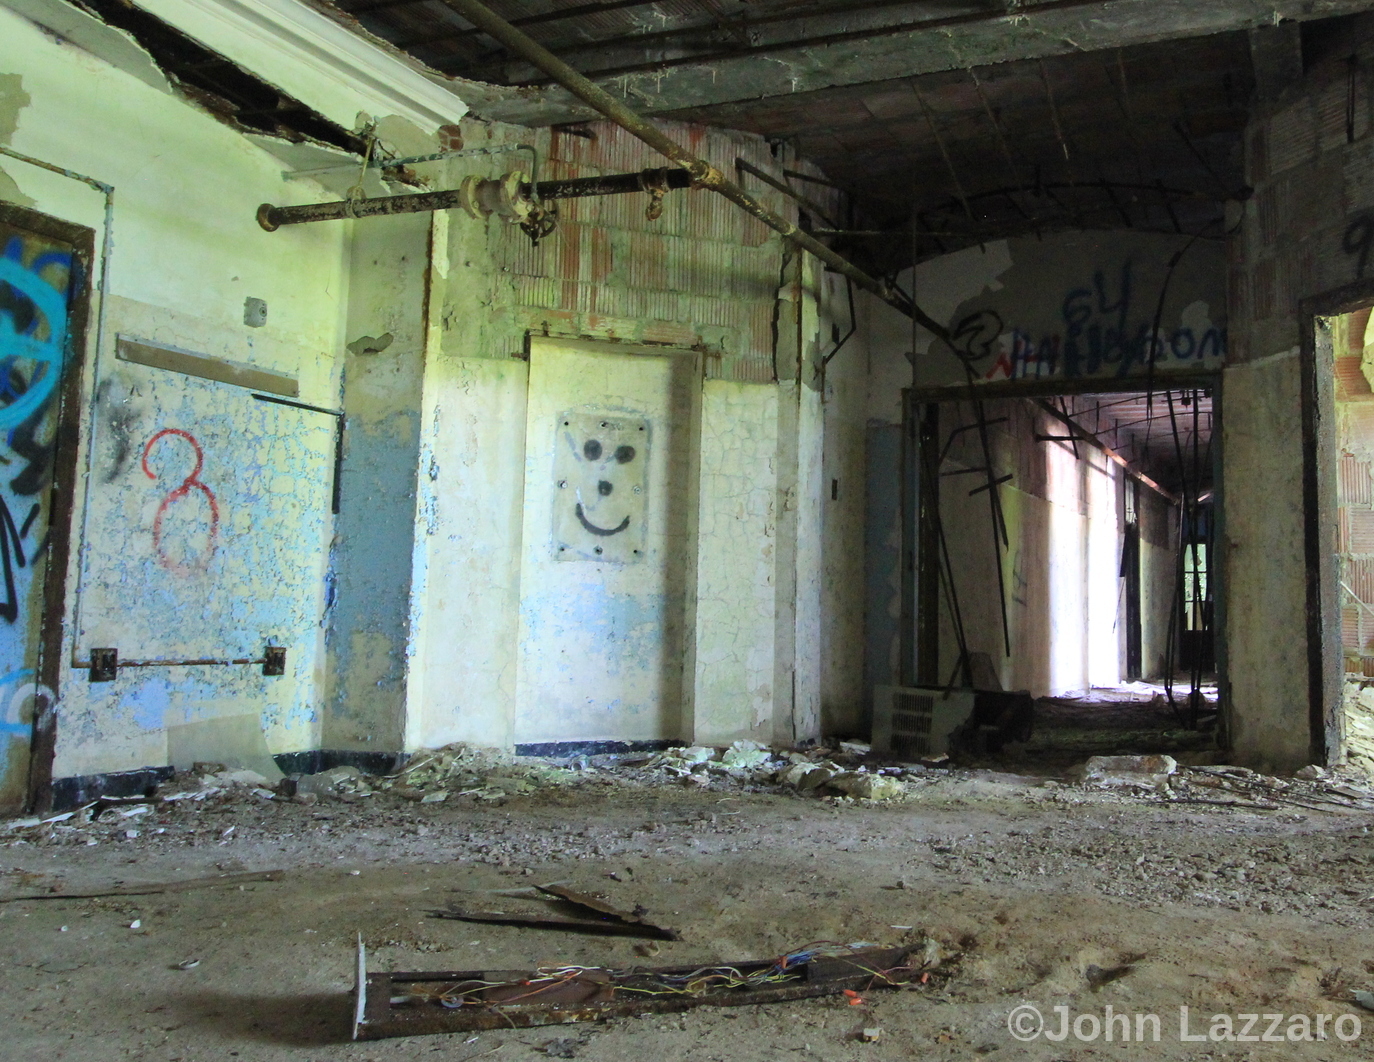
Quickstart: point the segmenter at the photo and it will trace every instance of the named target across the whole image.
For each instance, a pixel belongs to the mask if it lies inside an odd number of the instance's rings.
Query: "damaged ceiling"
[[[124,0],[75,0],[75,5],[109,26],[123,31],[142,47],[177,88],[219,119],[244,132],[277,138],[289,142],[307,141],[360,155],[367,149],[365,141],[238,64],[204,46],[165,21]]]
[[[1082,433],[1118,454],[1132,471],[1145,476],[1171,494],[1205,495],[1213,488],[1213,396],[1210,388],[1183,389],[1073,396],[1039,401],[1042,407],[1063,424],[1071,421]]]
[[[953,0],[784,3],[779,0],[601,0],[555,3],[544,0],[491,0],[490,8],[642,113],[731,127],[788,142],[852,195],[853,209],[841,220],[809,219],[814,227],[842,226],[834,245],[881,271],[992,238],[1067,228],[1106,228],[1221,235],[1226,201],[1245,198],[1240,139],[1257,90],[1272,94],[1302,70],[1303,53],[1339,45],[1341,19],[1364,8],[1366,0],[1165,2],[1161,0]],[[494,86],[476,111],[485,117],[536,125],[559,124],[587,117],[588,111],[526,62],[475,29],[442,0],[342,0],[338,12],[443,74]]]

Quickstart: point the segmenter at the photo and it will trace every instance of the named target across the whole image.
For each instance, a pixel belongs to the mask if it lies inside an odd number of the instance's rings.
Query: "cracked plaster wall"
[[[1325,363],[1318,369],[1318,572],[1322,637],[1321,712],[1331,729],[1315,737],[1310,733],[1307,574],[1304,531],[1302,385],[1303,299],[1333,293],[1372,276],[1369,250],[1374,239],[1374,81],[1365,73],[1374,58],[1374,23],[1367,17],[1349,29],[1346,52],[1312,68],[1302,80],[1256,114],[1247,130],[1246,165],[1248,183],[1256,189],[1230,242],[1231,362],[1223,377],[1223,486],[1220,552],[1229,680],[1230,735],[1238,763],[1291,769],[1315,760],[1338,760],[1342,754],[1337,726],[1342,668],[1335,552],[1335,446],[1332,434],[1331,371]]]
[[[256,654],[268,638],[288,646],[288,677],[265,681],[253,668],[127,671],[110,687],[90,686],[79,671],[63,690],[59,777],[159,765],[177,757],[243,759],[315,748],[395,750],[459,740],[508,745],[512,735],[526,364],[518,358],[529,332],[697,349],[704,357],[698,510],[715,528],[699,542],[697,591],[709,589],[712,602],[692,618],[691,738],[721,740],[776,732],[778,666],[788,675],[785,731],[813,737],[820,727],[824,418],[818,381],[777,385],[774,363],[814,366],[822,323],[812,280],[789,334],[775,344],[781,241],[718,197],[673,193],[661,224],[644,219],[642,196],[564,204],[561,233],[538,249],[496,220],[396,218],[261,231],[250,221],[257,204],[328,198],[317,185],[281,182],[279,161],[149,81],[149,70],[126,73],[5,13],[19,82],[5,87],[18,117],[15,147],[109,180],[119,187],[109,331],[298,375],[301,400],[347,413],[339,520],[328,513],[333,464],[332,418],[253,402],[237,388],[116,361],[106,350],[84,384],[97,416],[80,594],[71,594],[83,637],[118,645],[123,656]],[[201,478],[223,504],[211,552],[209,511],[185,512],[181,558],[210,557],[182,586],[149,549],[157,486],[128,455],[166,426],[193,433],[206,458]],[[532,140],[543,152],[543,177],[629,170],[662,162],[615,130],[600,127],[598,142],[472,122],[463,126],[470,146]],[[43,210],[99,229],[100,197],[43,173],[11,178]],[[746,135],[674,125],[692,147],[728,168],[737,154],[776,170],[767,146]],[[422,167],[443,188],[468,171],[496,175],[520,161],[518,154]],[[150,457],[156,476],[176,475],[185,440],[164,437]],[[269,326],[248,331],[241,319],[246,294],[269,300]],[[780,498],[775,469],[780,428],[790,432],[790,482]],[[794,540],[781,556],[774,535],[779,508],[793,512]],[[161,153],[121,145],[150,143],[175,146]],[[786,214],[791,204],[764,191],[773,209]],[[107,491],[98,480],[123,461]]]
[[[645,197],[637,195],[562,202],[559,233],[534,248],[518,230],[453,214],[432,319],[435,337],[425,370],[412,622],[416,634],[406,741],[409,748],[458,739],[507,745],[514,732],[527,365],[522,359],[528,334],[698,350],[705,355],[705,380],[701,381],[695,612],[683,739],[772,738],[782,711],[790,734],[792,669],[800,661],[801,732],[814,737],[820,725],[821,652],[822,410],[817,381],[805,388],[774,383],[775,361],[796,377],[800,349],[813,361],[822,324],[816,314],[814,280],[789,328],[776,327],[784,256],[778,238],[717,196],[670,193],[660,222],[644,218]],[[660,165],[662,160],[614,127],[596,123],[595,139],[465,121],[463,138],[470,147],[530,142],[541,150],[541,178],[615,172]],[[723,167],[740,155],[772,170],[780,165],[760,140],[742,134],[667,123],[670,132]],[[454,160],[437,179],[449,187],[467,172],[491,176],[528,163],[527,154]],[[776,534],[780,510],[798,508],[805,541],[784,547]],[[787,675],[788,698],[780,708],[775,678]],[[791,473],[778,468],[791,432]],[[769,206],[785,214],[792,206],[778,196]],[[797,453],[808,459],[799,477]]]
[[[117,334],[296,376],[302,401],[330,407],[337,403],[346,230],[318,225],[267,235],[252,221],[258,203],[318,199],[319,187],[282,184],[279,162],[204,113],[149,83],[5,10],[0,10],[0,69],[16,113],[0,126],[15,149],[115,185],[114,246],[104,348],[96,352],[94,320],[90,322],[81,397],[95,435],[83,435],[78,467],[89,478],[78,488],[64,658],[83,658],[92,645],[117,646],[123,659],[258,656],[268,641],[288,647],[286,677],[267,680],[253,667],[181,667],[123,671],[113,684],[90,684],[84,669],[66,669],[60,692],[56,777],[84,775],[167,763],[172,757],[240,753],[246,757],[316,747],[319,743],[324,565],[331,524],[328,486],[333,460],[332,425],[296,410],[256,402],[241,388],[116,360]],[[99,253],[103,197],[85,186],[5,157],[0,164],[20,195],[39,211],[96,230]],[[191,441],[166,429],[192,436],[204,459],[197,479],[216,499],[218,527],[199,486],[168,500],[195,465]],[[244,298],[252,294],[269,302],[267,327],[250,330],[243,323]],[[152,530],[165,501],[159,543]]]

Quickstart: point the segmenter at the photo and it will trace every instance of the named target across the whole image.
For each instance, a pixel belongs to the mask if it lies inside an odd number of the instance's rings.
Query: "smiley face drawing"
[[[631,563],[644,557],[646,502],[646,475],[649,439],[648,420],[619,413],[578,411],[561,414],[556,424],[555,449],[554,551],[556,559]]]

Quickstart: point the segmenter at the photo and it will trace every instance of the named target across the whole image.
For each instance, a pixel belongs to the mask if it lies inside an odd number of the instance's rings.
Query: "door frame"
[[[536,345],[543,345],[599,354],[685,358],[691,359],[691,402],[687,435],[688,456],[687,473],[689,496],[686,501],[688,520],[683,576],[685,589],[682,605],[682,680],[678,708],[678,734],[668,738],[629,743],[657,746],[691,739],[695,728],[696,639],[702,437],[701,430],[707,355],[698,350],[672,345],[561,334],[547,330],[530,330],[525,335],[522,356],[529,368]],[[511,728],[515,733],[521,704],[519,684],[519,631],[517,627],[517,680],[511,707]],[[517,600],[523,600],[524,543],[522,541],[517,582]],[[604,743],[573,739],[571,745]],[[529,397],[527,373],[526,408],[527,426]],[[522,460],[520,476],[525,477],[525,464]],[[536,746],[542,748],[551,743],[539,741]],[[551,744],[562,746],[566,743],[560,740]]]
[[[57,719],[63,672],[63,645],[66,629],[66,593],[81,436],[81,400],[92,292],[96,278],[94,268],[95,230],[12,204],[0,203],[0,222],[71,245],[74,256],[73,279],[79,278],[75,294],[69,298],[67,327],[68,349],[57,391],[58,410],[54,435],[51,490],[36,682],[51,691],[54,701],[35,713],[30,743],[27,807],[31,812],[51,810]]]
[[[913,388],[909,391],[911,406],[907,417],[929,417],[938,426],[938,414],[929,412],[944,403],[988,399],[1029,399],[1064,395],[1145,393],[1151,381],[1134,376],[1124,377],[1041,378],[980,384]],[[1224,540],[1224,479],[1223,475],[1225,398],[1224,373],[1221,369],[1202,372],[1161,373],[1152,380],[1154,392],[1206,388],[1212,390],[1213,410],[1212,430],[1213,512],[1216,540]],[[1218,564],[1211,567],[1213,610],[1213,643],[1218,692],[1218,731],[1224,744],[1228,744],[1231,713],[1224,597],[1224,574]],[[918,632],[935,631],[921,647],[938,656],[938,608],[943,594],[920,597],[918,588],[916,614],[902,624],[913,624]],[[913,525],[904,529],[904,540],[918,539],[920,544],[913,562],[917,571],[938,572],[938,558],[919,555],[934,548],[937,540]],[[941,440],[934,438],[928,443],[938,455]],[[938,479],[930,490],[938,492]],[[922,669],[918,656],[915,668]]]
[[[1304,532],[1309,751],[1311,761],[1325,766],[1337,761],[1344,753],[1342,706],[1344,675],[1337,568],[1334,406],[1334,371],[1318,365],[1317,319],[1337,316],[1374,305],[1374,279],[1363,279],[1299,300],[1302,454],[1302,481]]]

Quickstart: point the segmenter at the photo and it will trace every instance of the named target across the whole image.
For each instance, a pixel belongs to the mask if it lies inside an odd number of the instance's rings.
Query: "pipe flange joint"
[[[484,183],[484,179],[476,175],[468,175],[461,181],[459,189],[459,205],[473,220],[484,220],[490,212],[484,209],[479,194],[480,185]]]
[[[724,181],[722,172],[705,160],[696,159],[687,168],[692,180],[694,187],[715,188],[721,187]]]
[[[499,182],[497,213],[509,222],[525,222],[533,209],[533,204],[525,191],[526,186],[530,185],[529,175],[518,169],[503,175]]]
[[[664,198],[670,189],[668,182],[668,172],[666,168],[642,170],[639,176],[640,187],[649,194],[650,200],[646,210],[646,219],[650,221],[658,221],[662,215]]]

